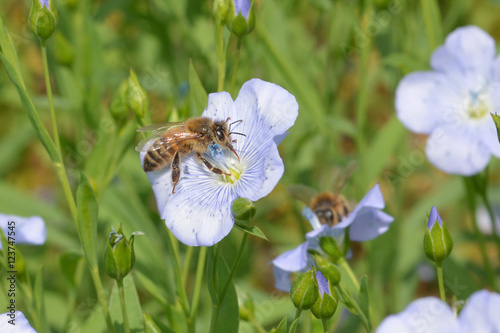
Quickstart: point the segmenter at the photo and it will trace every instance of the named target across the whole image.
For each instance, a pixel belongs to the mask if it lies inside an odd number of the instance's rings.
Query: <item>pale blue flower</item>
[[[40,216],[22,217],[11,215],[0,214],[0,227],[8,240],[10,240],[9,237],[14,240],[15,244],[20,244],[41,245],[45,243],[47,236],[47,232],[44,221]],[[0,242],[0,249],[2,249],[2,245]]]
[[[442,227],[443,223],[442,219],[437,210],[435,206],[434,205],[431,209],[431,211],[428,220],[428,227],[429,231],[431,230],[437,221],[440,227]]]
[[[306,241],[295,249],[285,252],[272,261],[276,288],[283,291],[289,291],[291,286],[290,273],[298,271],[303,272],[309,269],[315,263],[312,257],[308,252],[308,250],[322,251],[319,245],[319,239],[326,236],[334,238],[338,244],[342,244],[345,236],[345,229],[349,227],[349,235],[351,240],[358,241],[364,241],[373,239],[387,231],[394,218],[381,210],[386,206],[378,184],[376,184],[364,197],[352,212],[339,223],[333,226],[325,225],[321,225],[317,216],[307,207],[304,208],[303,214],[315,229],[306,234]]]
[[[24,315],[21,311],[15,311],[15,314],[9,312],[0,314],[0,332],[5,333],[36,333],[35,329],[32,328]]]
[[[251,4],[250,0],[233,0],[235,11],[235,16],[237,16],[239,12],[245,19],[248,19],[249,11],[250,13]]]
[[[495,126],[490,114],[500,111],[500,58],[495,56],[495,40],[485,32],[476,26],[469,26],[456,29],[447,37],[444,45],[436,49],[431,58],[432,71],[421,71],[408,74],[402,79],[397,88],[395,104],[398,118],[411,131],[429,135],[426,146],[426,154],[430,162],[440,169],[450,174],[469,175],[477,174],[484,169],[489,162],[491,155],[500,157],[500,147]]]
[[[228,149],[221,150],[213,148],[204,156],[215,166],[231,174],[231,177],[214,174],[191,154],[182,158],[181,177],[173,195],[170,168],[147,173],[157,200],[158,209],[168,228],[184,244],[192,246],[209,246],[218,242],[228,234],[233,227],[234,221],[231,210],[232,202],[239,197],[255,201],[265,196],[271,192],[284,172],[284,165],[277,148],[287,130],[293,125],[298,115],[298,105],[293,95],[277,85],[256,79],[252,79],[244,84],[237,98],[234,102],[229,93],[223,92],[210,94],[208,104],[202,116],[217,120],[226,120],[229,116],[232,121],[243,120],[231,129],[247,136],[233,136],[237,141],[233,146],[241,161]],[[144,148],[140,158],[142,162],[145,153]]]
[[[435,297],[426,297],[414,301],[403,311],[395,315],[391,315],[384,319],[377,329],[376,333],[464,333],[477,333],[481,332],[496,333],[500,333],[500,318],[498,314],[500,307],[500,294],[484,290],[472,294],[467,303],[457,318],[450,307],[439,299]]]
[[[326,293],[329,295],[331,295],[331,293],[328,282],[321,272],[318,269],[316,272],[316,279],[318,283],[318,288],[321,298]]]

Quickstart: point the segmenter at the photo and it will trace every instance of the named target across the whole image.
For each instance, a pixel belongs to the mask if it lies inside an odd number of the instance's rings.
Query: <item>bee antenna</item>
[[[229,131],[231,131],[231,128],[233,124],[237,124],[242,122],[243,120],[240,119],[240,120],[235,121],[229,124]],[[231,119],[229,118],[226,120],[226,122]]]
[[[230,132],[229,135],[234,134],[241,135],[246,137],[246,134],[241,133],[237,132]]]

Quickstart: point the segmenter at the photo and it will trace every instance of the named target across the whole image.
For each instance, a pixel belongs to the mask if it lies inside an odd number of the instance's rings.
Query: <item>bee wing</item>
[[[340,193],[347,182],[351,177],[357,167],[357,161],[354,160],[349,163],[342,171],[338,172],[335,178],[334,182],[334,186],[333,193]]]
[[[157,133],[162,132],[168,129],[168,128],[181,125],[184,122],[169,122],[165,123],[161,123],[148,125],[137,129],[137,132],[150,132]]]
[[[199,138],[199,135],[195,133],[182,132],[180,133],[176,133],[169,137],[166,141],[165,147],[168,149],[170,145],[177,144],[188,140],[195,139]],[[136,151],[140,152],[148,150],[153,150],[161,148],[159,147],[155,148],[153,147],[149,147],[145,149],[146,144],[152,140],[160,137],[163,135],[163,131],[159,131],[158,133],[154,133],[141,141],[136,147]]]
[[[318,193],[317,191],[313,189],[308,186],[301,184],[292,184],[288,186],[288,192],[295,198],[299,200],[300,200],[307,205],[309,205],[311,201],[311,199],[317,195]]]

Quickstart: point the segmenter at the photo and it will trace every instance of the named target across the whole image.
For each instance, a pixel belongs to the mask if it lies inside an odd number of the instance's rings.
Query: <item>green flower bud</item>
[[[72,46],[69,42],[63,35],[63,34],[58,31],[55,36],[55,44],[56,42],[55,55],[56,59],[61,65],[70,67],[73,62],[74,58],[74,51]]]
[[[105,254],[106,268],[107,275],[116,280],[122,280],[131,270],[135,262],[134,243],[134,235],[143,235],[143,232],[133,232],[129,240],[126,239],[121,226],[117,233],[113,228],[108,238]]]
[[[130,76],[128,82],[128,90],[127,97],[129,107],[133,110],[137,117],[144,118],[148,110],[149,101],[146,93],[143,87],[141,86],[135,73],[131,68],[130,70]]]
[[[229,7],[226,22],[229,29],[231,31],[238,37],[240,38],[250,33],[255,27],[254,1],[246,0],[239,1],[229,0]]]
[[[238,297],[239,313],[240,319],[246,321],[250,321],[253,317],[254,319],[255,310],[253,301],[249,294],[245,292],[242,293],[238,292]]]
[[[440,263],[449,256],[452,250],[453,246],[453,241],[447,229],[435,207],[432,207],[431,212],[429,216],[428,223],[428,228],[426,232],[424,239],[424,250],[426,255],[430,260],[435,262]]]
[[[315,302],[311,308],[311,311],[316,318],[321,319],[328,319],[332,317],[335,313],[338,303],[339,296],[336,291],[332,286],[319,271],[316,274],[317,282],[319,287],[318,290],[318,296]]]
[[[496,114],[490,113],[490,114],[493,119],[497,130],[497,135],[500,142],[500,116]]]
[[[252,201],[244,198],[238,198],[233,202],[232,207],[232,212],[235,219],[235,223],[243,227],[248,226],[250,221],[254,216],[256,212],[256,207]]]
[[[341,279],[341,275],[340,272],[335,265],[330,262],[319,255],[313,255],[314,259],[316,263],[316,266],[322,274],[331,284],[332,285],[338,285]]]
[[[295,307],[302,310],[306,310],[312,307],[318,296],[318,286],[313,270],[309,270],[298,277],[294,282],[291,288],[291,298],[293,303]]]
[[[55,0],[32,0],[32,4],[29,17],[29,22],[30,28],[35,36],[39,38],[41,41],[43,43],[52,36],[56,28],[58,20],[58,15],[57,11],[55,7]]]
[[[129,84],[128,86],[129,80],[123,80],[120,85],[112,99],[110,105],[110,111],[112,116],[116,122],[122,122],[128,116],[130,109],[128,103],[128,92]]]
[[[329,255],[333,262],[337,263],[339,259],[344,257],[344,252],[339,246],[335,240],[331,237],[321,237],[319,240],[319,244],[322,250],[328,255]]]
[[[221,24],[221,25],[225,23],[228,12],[229,6],[228,1],[230,0],[215,0],[213,3],[213,14],[217,23]]]

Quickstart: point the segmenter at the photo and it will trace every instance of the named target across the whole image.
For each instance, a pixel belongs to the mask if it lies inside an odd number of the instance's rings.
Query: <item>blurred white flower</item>
[[[487,210],[485,206],[480,206],[476,211],[476,217],[479,229],[483,234],[491,235],[493,230],[492,229],[492,224]],[[500,207],[492,207],[495,219],[495,225],[497,234],[500,234]]]
[[[22,217],[11,215],[0,214],[0,227],[8,240],[10,236],[15,242],[15,244],[20,244],[41,245],[45,243],[47,236],[47,232],[44,221],[40,216]],[[2,247],[1,242],[0,244],[0,250]]]
[[[15,314],[9,312],[0,314],[0,333],[38,333],[30,325],[28,321],[24,315],[21,311],[15,311]]]

